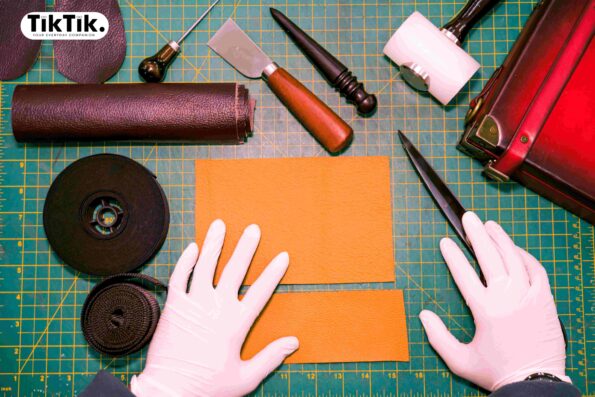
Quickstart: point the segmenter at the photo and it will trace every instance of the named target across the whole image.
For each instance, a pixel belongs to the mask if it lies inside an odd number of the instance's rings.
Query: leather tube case
[[[17,141],[141,140],[188,141],[200,143],[240,144],[246,141],[252,130],[255,100],[250,99],[248,90],[242,85],[231,83],[173,84],[119,84],[103,85],[99,84],[77,85],[68,84],[46,85],[21,85],[16,87],[12,103],[12,123],[13,133]]]

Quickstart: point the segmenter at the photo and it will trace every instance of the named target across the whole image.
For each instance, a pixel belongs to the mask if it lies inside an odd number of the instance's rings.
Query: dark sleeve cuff
[[[135,397],[123,383],[108,372],[104,370],[100,370],[93,380],[83,392],[78,395],[78,397]]]
[[[510,384],[503,387],[490,394],[490,397],[580,397],[581,395],[580,391],[570,383],[564,382],[552,382],[546,381],[534,380],[532,381],[523,381]]]

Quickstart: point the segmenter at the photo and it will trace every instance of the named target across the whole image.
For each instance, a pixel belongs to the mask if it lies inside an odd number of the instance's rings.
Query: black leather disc
[[[167,235],[169,224],[169,210],[166,197],[154,175],[144,167],[131,159],[122,156],[109,154],[100,154],[81,159],[68,166],[55,180],[49,190],[45,203],[43,217],[45,231],[51,246],[65,263],[82,272],[95,275],[111,275],[128,272],[144,264],[159,250]]]

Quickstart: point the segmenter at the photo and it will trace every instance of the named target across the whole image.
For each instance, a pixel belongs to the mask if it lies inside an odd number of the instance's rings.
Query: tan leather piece
[[[262,232],[261,241],[244,283],[251,284],[273,258],[283,250],[289,253],[290,265],[282,284],[312,284],[374,282],[390,282],[395,280],[393,249],[389,159],[385,157],[353,157],[325,158],[254,159],[248,160],[197,160],[195,165],[196,187],[195,223],[196,236],[205,237],[210,222],[219,217],[227,224],[227,235],[216,277],[218,279],[223,266],[229,258],[245,227],[253,223],[259,224]]]
[[[280,337],[287,336],[297,336],[300,343],[299,349],[285,360],[285,363],[321,363],[344,362],[393,361],[409,361],[408,343],[403,295],[402,290],[366,290],[360,291],[305,292],[275,294],[255,324],[249,335],[242,352],[242,358],[247,359],[252,357],[269,343]]]

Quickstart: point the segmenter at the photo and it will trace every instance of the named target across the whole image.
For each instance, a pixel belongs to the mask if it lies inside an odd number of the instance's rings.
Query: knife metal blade
[[[436,204],[447,219],[459,237],[471,254],[475,257],[473,249],[465,234],[462,222],[462,217],[466,211],[458,199],[451,191],[423,156],[405,135],[399,129],[398,134],[404,149],[420,178],[432,197]]]
[[[260,78],[265,68],[273,63],[273,62],[251,39],[230,17],[210,39],[207,44],[213,50],[229,63],[233,67],[245,76],[249,78]]]

